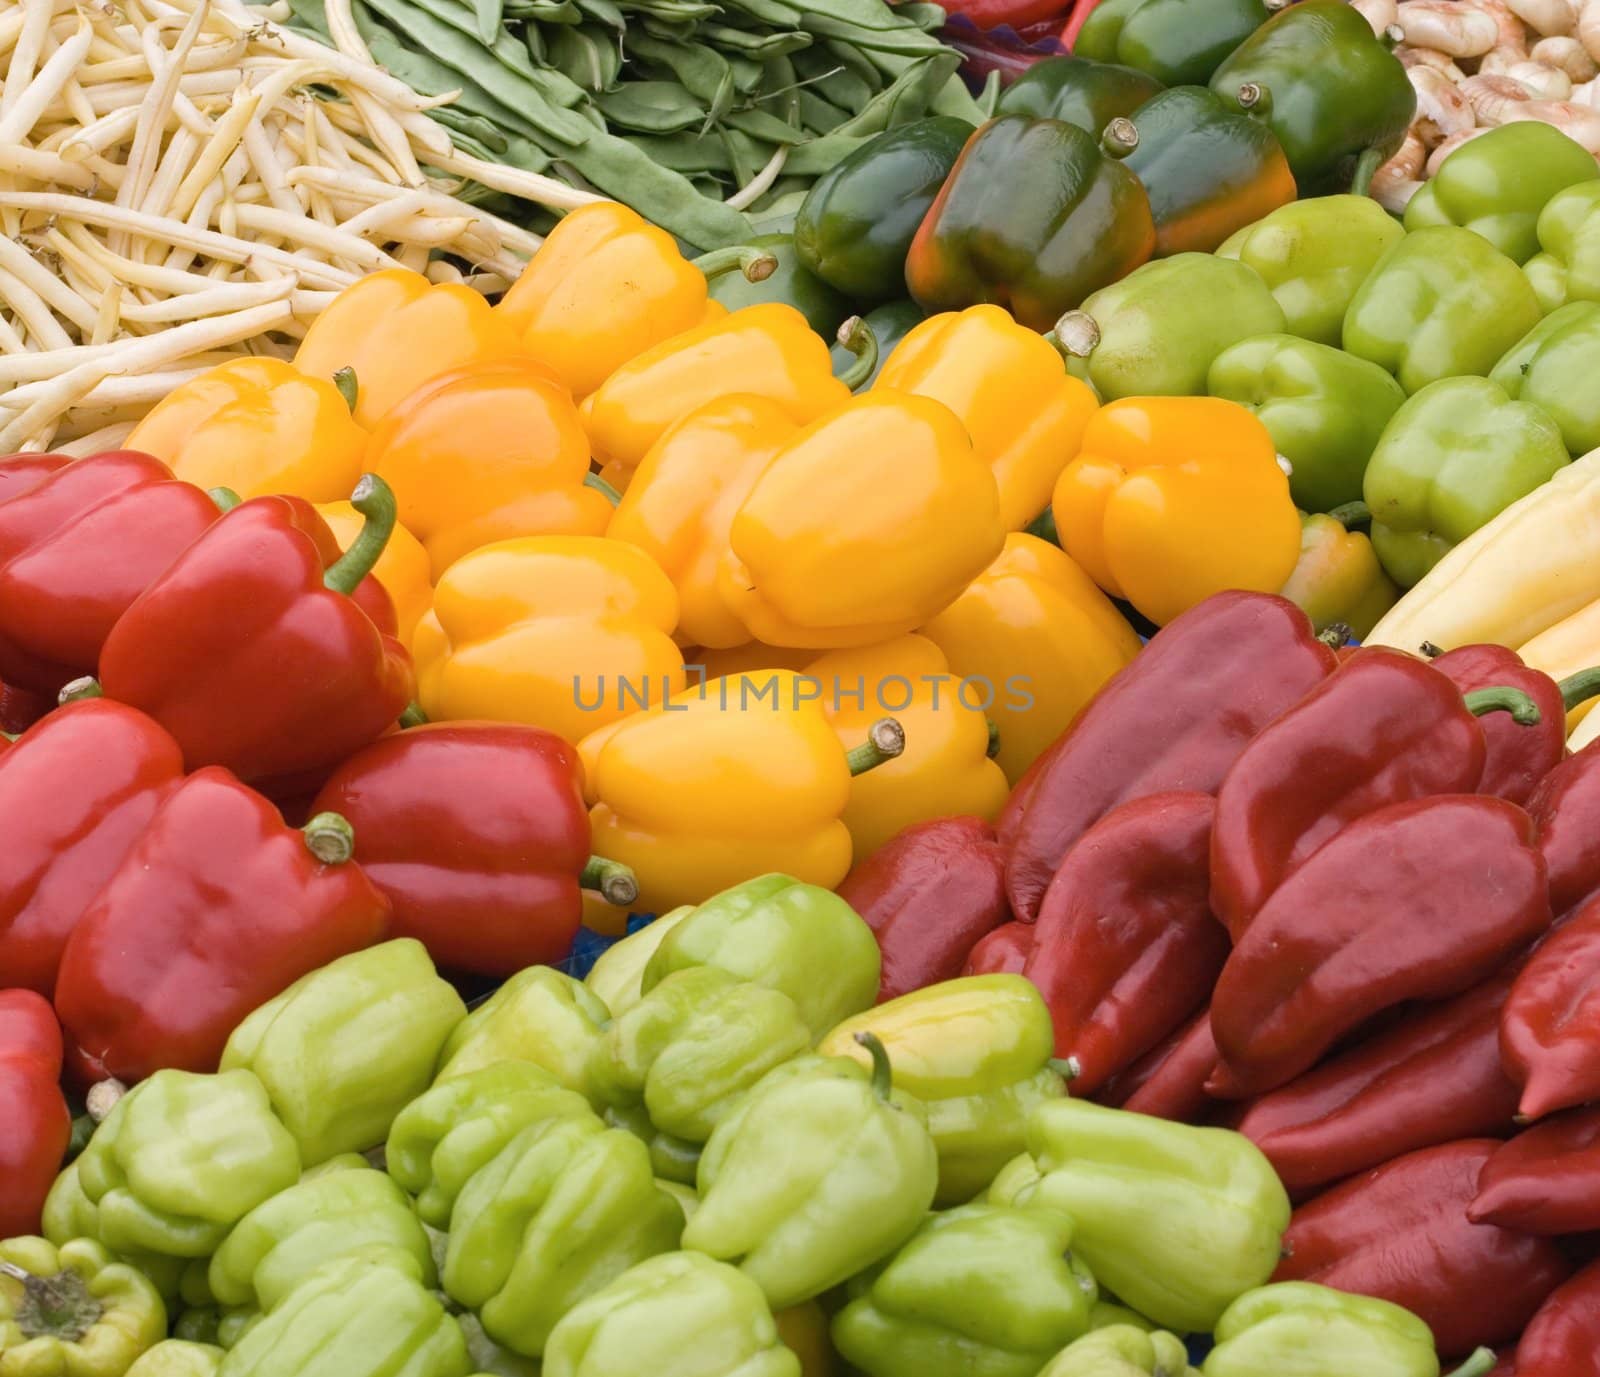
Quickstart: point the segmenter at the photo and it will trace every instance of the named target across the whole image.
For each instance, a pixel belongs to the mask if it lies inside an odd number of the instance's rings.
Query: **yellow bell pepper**
[[[923,627],[921,633],[941,648],[954,674],[986,680],[995,686],[996,704],[988,710],[999,732],[998,762],[1013,785],[1066,728],[1111,677],[1131,661],[1141,648],[1137,634],[1090,577],[1062,550],[1035,535],[1011,533],[1001,554],[951,605]]]
[[[830,648],[869,644],[912,630],[947,606],[1002,549],[1004,537],[994,476],[975,454],[963,425],[946,406],[930,399],[877,387],[803,430],[765,468],[735,515],[730,531],[730,552],[718,571],[721,595],[754,637],[770,644]]]
[[[1005,803],[1009,787],[1003,769],[990,757],[991,723],[999,719],[1003,698],[984,680],[964,681],[952,672],[943,652],[930,640],[913,633],[873,646],[833,651],[814,660],[805,671],[839,740],[847,748],[864,738],[875,721],[890,714],[903,726],[907,745],[899,757],[853,779],[842,818],[852,838],[853,864],[864,860],[907,825],[958,813],[994,820]]]
[[[610,500],[588,484],[589,446],[567,390],[539,365],[522,357],[472,363],[434,378],[400,401],[373,433],[365,467],[387,480],[396,495],[399,519],[426,547],[435,579],[467,552],[499,540],[532,535],[600,535],[613,514]]]
[[[610,519],[607,535],[639,546],[654,558],[673,581],[680,598],[679,641],[719,649],[749,643],[751,633],[729,607],[716,581],[718,568],[727,551],[730,529],[737,509],[773,457],[800,429],[779,404],[759,395],[735,394],[710,402],[676,422],[649,451]],[[764,660],[748,667],[770,667]]]
[[[999,489],[1002,522],[1008,530],[1022,530],[1047,507],[1056,478],[1077,453],[1087,424],[1098,403],[1086,383],[1068,374],[1060,353],[1039,334],[1018,324],[1007,311],[996,305],[978,305],[963,311],[938,314],[915,326],[892,351],[874,385],[930,397],[947,405],[966,426],[978,457],[992,469]]]
[[[419,622],[413,644],[421,708],[432,720],[477,719],[520,722],[548,729],[573,742],[684,687],[683,661],[670,633],[677,620],[677,596],[665,574],[637,547],[594,536],[521,537],[482,547],[451,565],[436,586],[433,609]]]
[[[1211,595],[1226,588],[1278,592],[1293,570],[1300,551],[1300,522],[1269,431],[1249,410],[1219,398],[1162,397],[1123,398],[1095,412],[1085,431],[1080,455],[1062,472],[1053,492],[1052,511],[1063,549],[1107,592],[1125,600],[1160,626]]]
[[[713,679],[765,669],[779,669],[803,672],[816,657],[815,649],[770,646],[760,642],[752,641],[740,646],[726,649],[698,647],[685,650],[686,666],[697,667],[699,677]]]
[[[409,647],[418,622],[432,608],[433,592],[428,555],[421,542],[405,527],[397,522],[371,573],[388,593],[394,603],[401,643]],[[365,527],[366,519],[347,499],[339,502],[316,505],[316,510],[331,530],[341,549],[347,551]]]
[[[137,424],[125,445],[163,459],[179,478],[203,488],[227,487],[244,499],[271,494],[292,494],[314,502],[331,502],[350,493],[361,475],[368,435],[352,418],[349,407],[330,380],[305,376],[287,362],[269,357],[249,357],[221,364],[177,387]]]
[[[881,732],[846,754],[804,677],[782,671],[757,671],[688,688],[665,709],[658,705],[597,730],[580,742],[595,852],[630,866],[638,879],[638,910],[662,913],[683,904],[696,904],[733,885],[775,870],[831,889],[851,867],[851,836],[841,817],[849,801],[852,774],[879,764],[898,748],[891,732]]]
[[[459,367],[520,352],[513,329],[476,291],[459,284],[434,285],[421,275],[400,268],[371,273],[344,290],[311,325],[295,354],[294,366],[309,376],[329,380],[350,369],[355,389],[354,416],[368,430],[376,426],[403,399],[432,377]]]

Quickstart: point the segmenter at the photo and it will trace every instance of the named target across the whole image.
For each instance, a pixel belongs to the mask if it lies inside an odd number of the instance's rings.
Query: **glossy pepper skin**
[[[1049,331],[1063,312],[1076,307],[1095,290],[1128,274],[1149,258],[1156,244],[1149,199],[1138,179],[1121,163],[1132,141],[1123,125],[1112,125],[1117,135],[1101,140],[1062,120],[1003,114],[974,133],[915,234],[906,263],[906,282],[912,297],[928,311],[945,311],[987,302],[1006,307],[1022,326]]]
[[[1502,1057],[1508,1073],[1522,1088],[1518,1112],[1526,1119],[1538,1119],[1554,1111],[1586,1103],[1600,1093],[1594,1054],[1596,1030],[1593,1014],[1600,988],[1593,954],[1600,949],[1600,904],[1590,899],[1575,911],[1537,948],[1519,974],[1503,1011],[1500,1033]]]
[[[1333,0],[1313,0],[1310,4],[1283,8],[1242,41],[1210,77],[1210,88],[1232,106],[1255,112],[1277,135],[1300,190],[1311,194],[1350,187],[1364,195],[1372,172],[1397,150],[1416,110],[1416,97],[1403,68],[1361,14]]]
[[[88,1239],[76,1239],[58,1247],[37,1236],[21,1235],[0,1241],[0,1370],[21,1377],[57,1373],[81,1377],[121,1377],[144,1351],[163,1340],[166,1330],[166,1309],[152,1284],[132,1266],[114,1260],[104,1247]]]
[[[596,996],[613,1017],[619,1016],[638,1003],[642,996],[641,986],[645,969],[666,935],[695,909],[695,905],[684,905],[663,914],[602,952],[584,980],[584,986]]]
[[[219,515],[216,504],[200,489],[173,479],[170,469],[152,455],[125,450],[98,453],[60,468],[51,456],[19,456],[8,464],[35,466],[27,485],[13,495],[12,485],[0,489],[0,673],[10,685],[53,696],[69,680],[93,672],[112,626],[128,607]]]
[[[1181,1338],[1164,1331],[1149,1332],[1131,1324],[1113,1324],[1096,1328],[1064,1349],[1039,1373],[1039,1377],[1144,1377],[1148,1374],[1161,1374],[1165,1377],[1198,1377],[1197,1370],[1189,1366],[1187,1350]]]
[[[1216,1067],[1218,1058],[1208,1007],[1177,1032],[1107,1085],[1100,1095],[1100,1103],[1155,1117],[1189,1123],[1199,1122],[1213,1103],[1204,1086]]]
[[[1279,593],[1304,610],[1320,634],[1340,623],[1348,628],[1359,642],[1397,602],[1402,592],[1384,570],[1365,531],[1358,529],[1365,504],[1356,504],[1332,514],[1301,515],[1301,557]]]
[[[1275,890],[1238,939],[1216,985],[1210,1022],[1223,1062],[1210,1088],[1233,1098],[1275,1089],[1309,1068],[1336,1040],[1371,1016],[1407,999],[1442,999],[1470,988],[1547,928],[1550,918],[1545,869],[1526,813],[1501,799],[1448,794],[1387,805],[1367,813],[1333,836]],[[1437,874],[1423,862],[1449,836],[1463,862]]]
[[[215,1344],[174,1338],[164,1339],[146,1351],[127,1371],[126,1377],[214,1377],[225,1351]]]
[[[1581,381],[1600,360],[1600,303],[1579,300],[1555,309],[1507,351],[1488,376],[1512,398],[1539,406],[1559,427],[1563,442],[1572,456],[1583,455],[1600,444],[1600,410],[1585,396]]]
[[[1178,3],[1173,0],[1108,0],[1095,7],[1079,31],[1072,50],[1079,57],[1101,62],[1118,62],[1148,73],[1166,86],[1206,82],[1220,63],[1265,22],[1272,8],[1258,0],[1204,0],[1202,4]]]
[[[1247,1292],[1231,1305],[1216,1324],[1215,1343],[1202,1368],[1205,1377],[1260,1377],[1298,1367],[1311,1377],[1332,1377],[1343,1372],[1360,1372],[1371,1377],[1437,1377],[1439,1366],[1432,1333],[1424,1322],[1400,1306],[1367,1296],[1347,1294],[1307,1282],[1281,1282]]]
[[[1482,1165],[1500,1145],[1494,1139],[1467,1139],[1411,1153],[1336,1187],[1297,1209],[1284,1237],[1285,1253],[1273,1280],[1308,1281],[1400,1305],[1429,1325],[1442,1355],[1464,1355],[1480,1345],[1510,1340],[1572,1268],[1549,1240],[1469,1222],[1466,1214]]]
[[[506,977],[529,965],[555,963],[566,955],[581,919],[580,878],[589,857],[589,827],[576,751],[551,733],[519,724],[453,723],[426,724],[386,737],[346,760],[320,790],[311,812],[342,814],[354,829],[356,860],[393,909],[392,933],[421,940],[441,966]]]
[[[1586,748],[1555,765],[1536,788],[1526,807],[1538,827],[1540,848],[1547,865],[1553,913],[1560,917],[1586,901],[1600,885],[1600,837],[1596,836],[1594,820],[1600,810],[1600,748]]]
[[[848,298],[812,272],[800,259],[792,233],[769,233],[750,237],[745,252],[763,255],[776,265],[766,277],[754,282],[743,274],[723,273],[710,284],[711,303],[732,311],[758,304],[774,302],[786,304],[801,312],[813,330],[824,338],[836,340],[843,323],[852,316],[852,306]]]
[[[82,1076],[136,1081],[166,1066],[201,1072],[215,1069],[231,1033],[245,1016],[311,970],[382,939],[389,926],[390,904],[351,858],[348,830],[321,816],[304,831],[285,826],[273,805],[220,769],[207,767],[172,789],[74,928],[63,953],[54,1001],[71,1040],[74,1069]]]
[[[47,1001],[29,989],[0,989],[0,1113],[9,1129],[0,1143],[0,1238],[38,1233],[43,1203],[59,1169],[72,1133],[71,1115],[58,1083],[64,1056],[60,1028]]]
[[[1600,1193],[1595,1186],[1595,1164],[1600,1155],[1600,1112],[1590,1106],[1559,1115],[1527,1128],[1498,1149],[1484,1164],[1467,1216],[1473,1221],[1536,1234],[1575,1234],[1600,1228]]]
[[[1486,743],[1485,765],[1476,790],[1525,806],[1539,783],[1565,757],[1566,704],[1561,687],[1549,676],[1525,664],[1516,652],[1496,645],[1459,646],[1432,660],[1434,669],[1450,678],[1465,694],[1495,686],[1507,686],[1524,692],[1538,708],[1539,722],[1531,725],[1518,724],[1512,714],[1497,711],[1478,718]]]
[[[1011,844],[1006,884],[1015,916],[1030,923],[1061,859],[1091,825],[1120,803],[1176,788],[1213,793],[1246,744],[1265,726],[1322,680],[1335,666],[1333,651],[1316,639],[1304,614],[1289,602],[1270,595],[1230,592],[1213,596],[1170,624],[1100,693],[1018,787],[999,831]],[[1234,707],[1220,722],[1214,704],[1225,697]],[[1227,657],[1214,655],[1217,644],[1231,646]]]
[[[506,1060],[531,1062],[553,1076],[560,1084],[592,1097],[594,1090],[589,1067],[607,1018],[607,1009],[582,983],[551,967],[535,966],[516,973],[453,1028],[439,1052],[436,1081],[443,1082]]]
[[[1050,1011],[1032,984],[1016,975],[1001,973],[956,978],[903,996],[840,1023],[818,1043],[819,1054],[871,1063],[855,1036],[866,1031],[879,1038],[889,1056],[894,1086],[922,1103],[939,1161],[938,1207],[968,1200],[987,1188],[1003,1166],[1023,1150],[1029,1116],[1038,1105],[1067,1093],[1060,1068],[1050,1060],[1053,1042]]]
[[[1163,90],[1163,83],[1144,71],[1109,60],[1090,60],[1085,55],[1050,57],[1034,63],[1002,90],[995,109],[998,115],[1018,114],[1064,121],[1097,138],[1113,118],[1131,116],[1135,110]]]
[[[1559,191],[1546,201],[1535,226],[1541,252],[1524,265],[1542,307],[1547,314],[1567,302],[1600,300],[1600,216],[1595,213],[1600,206],[1600,185],[1586,180]]]
[[[1207,397],[1138,397],[1112,403],[1091,416],[1079,456],[1061,472],[1050,503],[1063,548],[1111,596],[1123,598],[1158,625],[1164,625],[1216,593],[1229,589],[1279,590],[1296,565],[1300,541],[1299,520],[1269,434],[1261,422],[1236,405]]]
[[[362,604],[378,624],[381,600],[372,596],[370,591],[375,585],[387,593],[393,604],[396,638],[409,649],[417,624],[431,607],[433,599],[432,572],[427,550],[409,530],[397,523],[367,582],[361,586]],[[346,499],[336,502],[317,504],[315,510],[328,528],[341,551],[348,551],[360,535],[365,525],[365,518]]]
[[[1527,1325],[1516,1348],[1514,1372],[1520,1377],[1564,1377],[1585,1372],[1600,1344],[1600,1264],[1590,1264],[1552,1292]]]

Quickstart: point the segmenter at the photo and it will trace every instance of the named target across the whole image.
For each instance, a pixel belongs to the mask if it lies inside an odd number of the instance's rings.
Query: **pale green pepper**
[[[588,1067],[610,1013],[602,1001],[580,982],[550,967],[536,966],[521,971],[498,988],[487,1001],[458,1024],[443,1045],[437,1079],[442,1081],[503,1061],[528,1061],[545,1069],[563,1086],[592,1098]]]
[[[142,1355],[127,1372],[126,1377],[214,1377],[225,1351],[216,1345],[191,1342],[180,1339],[167,1339],[157,1344]]]
[[[1185,1345],[1176,1335],[1163,1331],[1149,1331],[1134,1325],[1122,1324],[1099,1328],[1072,1343],[1043,1368],[1037,1377],[1199,1377],[1197,1371],[1189,1365]]]
[[[1559,191],[1545,203],[1537,222],[1536,231],[1541,252],[1529,260],[1523,269],[1535,288],[1545,312],[1571,301],[1600,301],[1600,181],[1585,181]]]
[[[161,1299],[148,1279],[130,1265],[116,1262],[100,1243],[80,1238],[58,1247],[41,1237],[20,1236],[0,1241],[0,1375],[16,1377],[121,1377],[140,1354],[160,1342],[166,1332],[166,1313]]]
[[[1576,301],[1556,309],[1507,352],[1488,376],[1513,399],[1535,404],[1559,426],[1563,442],[1571,456],[1578,457],[1600,446],[1600,399],[1593,384],[1600,371],[1600,302]]]
[[[601,999],[613,1018],[622,1015],[642,998],[642,981],[646,967],[662,942],[675,926],[695,910],[694,905],[685,905],[664,914],[607,948],[599,957],[585,978],[585,986]]]
[[[1380,1299],[1346,1293],[1305,1282],[1283,1282],[1251,1290],[1232,1303],[1216,1323],[1215,1345],[1203,1364],[1204,1377],[1275,1377],[1290,1371],[1310,1377],[1340,1377],[1353,1372],[1365,1377],[1438,1377],[1440,1366],[1432,1333],[1425,1322],[1399,1306]]]

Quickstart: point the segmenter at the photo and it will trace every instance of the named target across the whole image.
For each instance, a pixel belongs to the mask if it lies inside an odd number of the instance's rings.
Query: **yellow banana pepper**
[[[754,637],[770,644],[824,649],[869,644],[910,631],[943,609],[1002,550],[1004,536],[994,475],[977,457],[961,421],[941,402],[876,387],[801,432],[764,469],[732,520],[729,554],[718,571],[721,595]]]
[[[1011,533],[1001,554],[951,605],[922,628],[922,634],[941,647],[954,674],[985,679],[995,687],[996,706],[988,709],[999,731],[998,762],[1013,785],[1112,676],[1132,660],[1141,647],[1137,634],[1095,583],[1064,551],[1034,535]]]
[[[512,327],[476,291],[459,284],[434,285],[421,275],[400,268],[371,273],[344,290],[312,324],[295,354],[294,366],[309,376],[332,381],[338,374],[354,380],[355,398],[352,407],[357,422],[371,430],[403,399],[432,377],[459,367],[520,352]]]
[[[1008,530],[1022,530],[1047,507],[1056,478],[1077,453],[1088,421],[1098,403],[1087,384],[1068,374],[1061,355],[1045,338],[1016,322],[1009,313],[997,305],[978,305],[963,311],[937,314],[914,327],[893,350],[874,384],[943,401],[966,426],[978,457],[992,469],[998,485],[1002,521]]]
[[[397,523],[372,569],[372,574],[388,593],[394,603],[401,643],[410,646],[418,621],[432,608],[433,592],[428,555],[421,543],[406,527]],[[331,530],[341,549],[347,551],[366,526],[366,518],[347,500],[317,505],[316,510]]]
[[[163,459],[179,478],[203,488],[227,487],[244,499],[270,494],[293,494],[314,502],[330,502],[349,494],[360,477],[368,435],[352,418],[349,406],[329,379],[308,377],[286,362],[269,357],[249,357],[221,364],[177,387],[137,424],[125,445]]]
[[[592,845],[598,853],[632,867],[639,885],[638,910],[662,913],[683,904],[696,904],[738,883],[775,870],[830,889],[842,879],[851,865],[851,836],[841,817],[848,804],[852,773],[878,765],[899,747],[887,728],[846,754],[804,677],[785,671],[757,671],[692,687],[664,709],[661,705],[601,728],[579,742],[591,807]]]
[[[1527,665],[1542,671],[1558,681],[1600,663],[1600,600],[1584,607],[1537,635],[1516,650]],[[1578,703],[1568,711],[1566,719],[1568,731],[1574,731],[1591,713],[1598,701],[1591,698]]]
[[[1251,412],[1231,402],[1213,398],[1164,396],[1120,399],[1096,412],[1085,429],[1080,455],[1060,474],[1051,501],[1062,546],[1106,592],[1125,600],[1160,626],[1216,592],[1234,588],[1276,593],[1293,571],[1300,551],[1300,522],[1269,431]]]
[[[473,363],[434,378],[400,401],[373,433],[365,467],[387,480],[396,495],[399,520],[425,544],[435,579],[461,556],[486,544],[523,535],[601,535],[612,514],[611,502],[587,483],[590,448],[567,390],[535,362],[521,357]]]
[[[684,687],[683,661],[670,633],[677,620],[677,597],[669,580],[642,551],[626,543],[593,536],[521,537],[482,547],[454,563],[437,583],[432,611],[419,622],[413,643],[421,707],[431,719],[480,719],[521,722],[550,730],[573,742]]]
[[[1009,787],[1003,769],[990,757],[991,723],[1000,718],[1005,691],[981,678],[966,681],[953,674],[941,648],[921,635],[906,635],[873,646],[833,651],[814,660],[805,671],[838,738],[846,748],[863,739],[875,720],[891,714],[904,728],[907,744],[901,756],[851,780],[849,802],[841,816],[852,838],[853,864],[864,860],[906,826],[938,817],[963,814],[994,820],[1005,803]]]

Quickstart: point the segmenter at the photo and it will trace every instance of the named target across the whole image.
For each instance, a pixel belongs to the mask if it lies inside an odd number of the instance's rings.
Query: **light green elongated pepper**
[[[344,1152],[364,1150],[384,1141],[395,1115],[430,1083],[441,1046],[467,1013],[459,994],[437,974],[424,946],[413,939],[398,939],[341,958],[305,976],[246,1018],[234,1031],[224,1051],[221,1069],[248,1068],[265,1084],[274,1110],[298,1142],[304,1163],[309,1167]]]
[[[1068,1254],[1073,1222],[1064,1215],[1005,1206],[969,1205],[932,1216],[882,1268],[851,1284],[852,1301],[833,1318],[831,1332],[835,1347],[850,1364],[873,1377],[1034,1377],[1043,1362],[1090,1329],[1090,1311],[1098,1292],[1093,1277]]]
[[[1510,398],[1536,404],[1557,423],[1568,452],[1576,458],[1600,446],[1600,392],[1593,384],[1600,375],[1600,302],[1579,301],[1557,308],[1506,353],[1490,374],[1490,380],[1502,387]]]
[[[855,1062],[840,1058],[811,1058],[792,1069],[784,1067],[743,1099],[712,1135],[698,1164],[700,1206],[684,1231],[684,1247],[739,1264],[777,1310],[821,1294],[893,1252],[914,1232],[935,1196],[938,1172],[937,1155],[919,1103],[891,1090],[890,1064],[876,1038],[864,1033],[875,1060],[871,1075]]]
[[[585,986],[600,998],[614,1018],[623,1014],[642,998],[642,981],[646,967],[665,938],[681,921],[696,910],[694,905],[686,905],[661,915],[653,921],[607,948],[600,956],[585,978]]]
[[[1527,262],[1525,269],[1546,311],[1570,301],[1600,301],[1600,182],[1583,182],[1559,191],[1544,204],[1535,228],[1541,252]]]
[[[179,1258],[205,1258],[220,1245],[232,1226],[263,1201],[294,1184],[302,1169],[294,1138],[273,1114],[265,1088],[255,1075],[240,1069],[207,1076],[167,1069],[138,1084],[116,1103],[75,1165],[78,1183],[95,1212],[99,1240],[115,1253],[156,1253]]]
[[[1408,234],[1385,253],[1352,300],[1343,322],[1343,349],[1378,364],[1395,376],[1409,395],[1444,377],[1486,376],[1506,350],[1538,323],[1541,308],[1528,277],[1515,262],[1473,231],[1457,227],[1429,227]]]
[[[780,1343],[776,1323],[759,1288],[737,1269],[692,1252],[671,1252],[640,1263],[568,1312],[552,1333],[544,1358],[544,1377],[801,1377],[801,1365],[794,1353]]]
[[[1215,1346],[1202,1364],[1203,1377],[1276,1377],[1288,1371],[1306,1377],[1344,1377],[1358,1372],[1363,1377],[1438,1377],[1440,1366],[1432,1333],[1425,1322],[1399,1306],[1383,1300],[1336,1291],[1310,1282],[1283,1282],[1252,1290],[1239,1297],[1216,1322]]]
[[[1037,1377],[1200,1377],[1199,1373],[1188,1364],[1186,1347],[1176,1335],[1163,1331],[1148,1331],[1132,1325],[1115,1325],[1097,1329],[1072,1343],[1043,1368]]]
[[[641,988],[646,994],[671,973],[697,966],[713,966],[791,997],[816,1039],[845,1018],[873,1005],[878,990],[881,956],[872,930],[847,902],[829,890],[775,873],[757,877],[711,897],[666,934],[644,971]]]
[[[504,1061],[529,1061],[544,1068],[567,1088],[593,1098],[587,1068],[610,1012],[601,1000],[580,982],[549,967],[533,966],[514,975],[455,1027],[440,1053],[439,1081]]]
[[[1209,1331],[1235,1297],[1265,1282],[1276,1268],[1291,1209],[1287,1195],[1266,1157],[1243,1135],[1224,1129],[1198,1128],[1071,1099],[1049,1102],[1036,1109],[1029,1124],[1029,1149],[1043,1175],[1018,1201],[1023,1207],[1064,1210],[1075,1222],[1074,1249],[1106,1288],[1157,1324],[1181,1333]]]
[[[1182,253],[1146,264],[1087,298],[1080,310],[1067,313],[1057,326],[1057,335],[1068,354],[1068,371],[1092,384],[1104,402],[1137,395],[1204,396],[1208,371],[1215,358],[1232,344],[1254,335],[1282,332],[1286,324],[1283,311],[1260,276],[1240,261],[1201,253]]]

